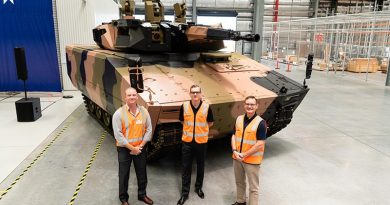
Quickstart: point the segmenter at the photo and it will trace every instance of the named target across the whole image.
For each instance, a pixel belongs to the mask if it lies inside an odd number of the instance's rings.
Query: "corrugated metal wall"
[[[66,59],[65,54],[65,46],[69,44],[94,44],[92,30],[95,24],[94,8],[91,2],[92,1],[73,0],[56,0],[57,20],[58,24],[59,46],[61,65],[62,81],[64,90],[74,90],[73,86],[67,75]]]
[[[61,62],[61,55],[60,48],[59,35],[57,13],[57,8],[56,1],[54,0],[52,0],[53,18],[54,25],[55,31],[56,46],[57,52],[58,65],[61,82],[61,87],[63,90],[63,79],[62,81],[63,75],[61,71],[62,69]]]
[[[65,54],[65,46],[71,44],[95,44],[93,38],[92,29],[103,22],[112,21],[110,20],[119,18],[119,10],[117,4],[111,0],[96,0],[92,1],[82,0],[53,0],[53,4],[57,8],[54,8],[55,12],[54,18],[57,23],[58,44],[63,90],[73,90],[75,89],[72,84],[67,75],[66,59]]]

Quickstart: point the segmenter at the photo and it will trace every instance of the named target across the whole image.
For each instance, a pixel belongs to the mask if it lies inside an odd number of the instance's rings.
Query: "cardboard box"
[[[286,55],[285,59],[287,63],[288,62],[293,63],[298,63],[298,57],[295,55]]]

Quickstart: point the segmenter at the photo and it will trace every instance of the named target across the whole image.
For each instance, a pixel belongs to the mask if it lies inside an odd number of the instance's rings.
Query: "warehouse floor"
[[[286,128],[267,140],[265,156],[261,170],[261,180],[260,203],[273,205],[296,204],[341,204],[390,204],[390,136],[390,88],[351,78],[342,78],[315,72],[308,84],[311,89],[307,96],[294,114],[293,122]],[[74,93],[75,98],[69,100],[57,99],[51,104],[47,101],[42,118],[33,123],[17,123],[13,102],[19,98],[8,98],[0,101],[1,118],[0,151],[1,177],[0,190],[0,205],[11,204],[39,205],[44,204],[78,204],[82,205],[97,204],[120,204],[117,198],[117,157],[113,137],[105,133],[101,126],[86,113],[78,93]],[[230,204],[235,201],[235,186],[228,140],[220,140],[209,143],[204,188],[206,199],[199,199],[193,191],[194,181],[187,205],[204,204]],[[180,158],[178,152],[174,152],[159,161],[148,165],[148,195],[159,205],[175,204],[179,198],[180,182]],[[136,179],[132,168],[129,191],[131,204],[143,204],[136,200]],[[302,83],[305,71],[296,69],[286,75]],[[34,142],[31,136],[37,136]],[[20,152],[26,153],[24,158]],[[90,168],[86,168],[90,162]]]

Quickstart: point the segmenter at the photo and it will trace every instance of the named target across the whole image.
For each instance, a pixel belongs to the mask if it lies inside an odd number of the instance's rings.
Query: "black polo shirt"
[[[207,117],[207,122],[214,122],[212,110],[211,109],[209,105]],[[202,100],[200,103],[198,107],[196,108],[193,106],[191,101],[190,100],[190,104],[193,111],[195,115],[196,115],[196,114],[201,106],[202,104]],[[180,121],[184,121],[184,117],[183,104],[180,109],[179,119]]]

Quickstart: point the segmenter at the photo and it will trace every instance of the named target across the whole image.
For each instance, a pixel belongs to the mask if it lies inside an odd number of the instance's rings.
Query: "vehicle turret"
[[[164,5],[158,0],[145,0],[145,21],[136,19],[132,16],[134,13],[134,1],[126,0],[123,4],[122,8],[123,18],[99,26],[93,30],[94,41],[102,48],[117,51],[122,51],[130,53],[135,53],[140,52],[144,53],[165,52],[193,52],[216,51],[224,48],[223,40],[230,40],[237,41],[241,40],[255,42],[260,41],[260,34],[251,34],[241,35],[240,32],[221,28],[217,28],[205,25],[195,24],[191,22],[185,24],[185,15],[186,7],[184,3],[180,4],[178,3],[174,6],[176,22],[164,21]]]

